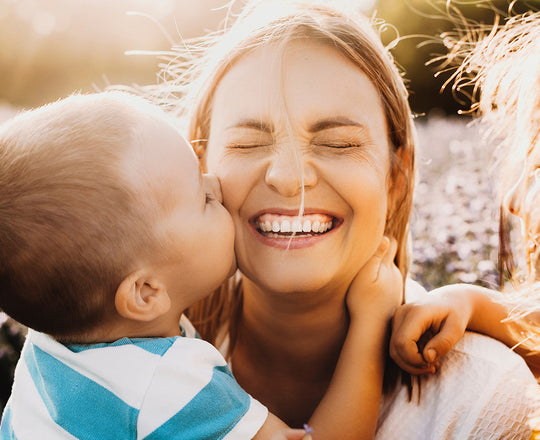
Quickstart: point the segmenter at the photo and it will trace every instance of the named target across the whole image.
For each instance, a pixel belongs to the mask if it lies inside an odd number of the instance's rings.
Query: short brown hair
[[[62,338],[83,334],[108,318],[114,310],[114,294],[119,284],[132,268],[134,256],[138,255],[150,235],[150,226],[135,202],[135,195],[118,170],[128,148],[137,138],[137,115],[133,103],[141,104],[144,100],[115,92],[90,95],[77,95],[20,115],[0,127],[0,307],[13,318],[32,328]]]

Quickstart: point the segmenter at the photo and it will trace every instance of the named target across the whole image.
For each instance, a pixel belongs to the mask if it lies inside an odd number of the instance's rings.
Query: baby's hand
[[[390,354],[394,361],[404,370],[412,374],[418,375],[436,372],[439,367],[439,359],[449,351],[463,335],[469,322],[472,312],[472,304],[467,295],[461,295],[457,286],[446,286],[434,290],[421,300],[416,302],[402,305],[396,311],[393,319],[390,346]]]
[[[281,429],[276,433],[272,436],[270,440],[311,440],[311,435],[306,433],[306,431],[302,429]]]
[[[403,277],[394,262],[397,245],[396,240],[383,237],[378,249],[368,262],[361,269],[352,282],[348,292],[346,302],[352,319],[361,314],[377,319],[389,320],[397,307],[401,304],[403,291]]]

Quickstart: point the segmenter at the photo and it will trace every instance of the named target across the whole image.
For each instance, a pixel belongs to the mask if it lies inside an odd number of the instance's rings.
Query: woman
[[[372,29],[351,11],[342,11],[310,2],[259,1],[247,7],[229,31],[207,52],[206,69],[195,78],[187,74],[179,80],[193,82],[195,100],[185,99],[183,108],[191,108],[190,138],[200,158],[202,168],[220,177],[224,203],[233,216],[236,233],[235,246],[240,273],[208,302],[198,305],[189,315],[204,337],[217,344],[229,358],[235,375],[241,385],[292,426],[298,426],[308,420],[326,390],[347,332],[349,320],[345,303],[348,287],[357,272],[372,256],[384,233],[398,241],[396,263],[405,278],[407,274],[407,236],[414,172],[414,138],[406,91],[398,72]],[[475,336],[461,352],[450,355],[452,365],[438,373],[437,377],[422,383],[422,400],[409,399],[410,388],[398,382],[398,375],[389,368],[376,438],[483,438],[479,431],[492,430],[501,437],[527,434],[525,423],[529,410],[528,402],[515,402],[515,387],[508,386],[509,380],[528,383],[534,380],[520,359],[495,342]],[[371,313],[369,292],[365,292],[365,307],[378,325],[386,326],[390,320]],[[492,376],[489,383],[481,383],[481,368]],[[454,395],[457,386],[464,387],[459,396]]]

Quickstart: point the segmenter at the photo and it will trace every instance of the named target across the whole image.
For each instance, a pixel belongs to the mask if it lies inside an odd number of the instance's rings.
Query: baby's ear
[[[140,321],[151,321],[163,315],[168,312],[171,306],[170,298],[164,285],[157,280],[147,276],[142,271],[137,271],[128,275],[122,282],[116,291],[115,300],[116,311],[123,317],[128,319]]]

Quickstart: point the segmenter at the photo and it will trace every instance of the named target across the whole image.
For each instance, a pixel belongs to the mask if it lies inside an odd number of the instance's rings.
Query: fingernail
[[[433,362],[436,358],[437,354],[435,349],[431,348],[429,348],[426,352],[424,358],[425,356],[425,361],[429,363]]]

